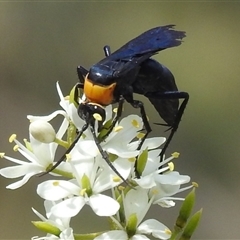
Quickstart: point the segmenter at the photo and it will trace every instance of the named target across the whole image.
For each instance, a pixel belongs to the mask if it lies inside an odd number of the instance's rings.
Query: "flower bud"
[[[56,133],[51,124],[45,121],[41,120],[38,120],[31,122],[29,127],[29,131],[34,138],[39,141],[43,143],[50,143],[54,141],[56,137]]]
[[[47,233],[49,233],[54,235],[59,236],[61,232],[60,229],[51,224],[47,222],[37,221],[32,221],[33,225],[38,228],[38,229]]]
[[[202,213],[202,209],[201,209],[193,215],[188,222],[182,234],[180,239],[183,240],[190,240],[192,236],[198,225],[201,218]]]
[[[194,189],[186,196],[185,200],[184,200],[180,210],[179,215],[176,222],[176,227],[183,229],[186,224],[191,213],[195,202],[195,189]]]

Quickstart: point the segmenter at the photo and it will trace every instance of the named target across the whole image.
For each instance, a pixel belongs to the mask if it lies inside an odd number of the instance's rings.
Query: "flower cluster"
[[[171,239],[171,230],[162,223],[155,219],[144,219],[148,211],[154,204],[166,208],[173,207],[176,200],[183,200],[173,195],[193,187],[192,183],[185,187],[180,186],[190,182],[190,176],[182,175],[175,171],[172,160],[178,156],[177,152],[160,162],[159,157],[160,152],[159,147],[164,143],[165,137],[146,138],[140,149],[139,144],[143,135],[141,131],[143,127],[142,119],[136,115],[130,115],[117,122],[111,132],[107,131],[113,120],[115,110],[110,106],[106,107],[106,119],[97,138],[106,134],[103,140],[98,140],[103,151],[99,151],[91,131],[87,128],[75,144],[74,140],[86,123],[79,117],[76,104],[72,96],[72,91],[69,97],[64,97],[57,83],[57,88],[60,99],[60,105],[63,110],[58,110],[47,116],[27,116],[30,121],[29,132],[29,141],[25,139],[23,144],[17,139],[15,134],[10,137],[10,142],[16,143],[14,150],[19,152],[25,160],[16,159],[1,153],[1,157],[16,164],[12,166],[1,169],[0,174],[7,178],[23,178],[7,186],[8,189],[16,189],[26,184],[31,177],[37,174],[43,174],[54,166],[57,160],[55,155],[59,146],[70,150],[63,156],[65,160],[49,173],[53,180],[44,181],[37,186],[37,193],[44,201],[46,217],[33,209],[34,213],[42,220],[33,222],[36,227],[48,233],[45,237],[36,237],[32,239],[93,239],[97,240],[114,239],[150,239],[145,235],[151,235],[159,239]],[[78,234],[71,228],[70,219],[81,213],[81,209],[86,205],[90,206],[94,213],[99,216],[110,217],[110,230],[98,233]],[[57,132],[49,122],[57,117],[64,118]],[[107,155],[109,160],[108,164],[103,157],[103,153]],[[53,179],[56,175],[64,177],[60,180]],[[107,189],[112,191],[111,197],[106,194]],[[98,133],[97,119],[95,129]]]

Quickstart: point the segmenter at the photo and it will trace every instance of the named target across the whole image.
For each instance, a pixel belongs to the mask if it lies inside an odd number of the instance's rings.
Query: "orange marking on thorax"
[[[90,80],[89,80],[86,75],[84,85],[84,92],[87,98],[90,102],[92,102],[100,104],[104,106],[106,106],[112,103],[114,99],[113,93],[116,86],[116,83],[113,83],[110,85],[105,86],[101,85],[95,84]]]

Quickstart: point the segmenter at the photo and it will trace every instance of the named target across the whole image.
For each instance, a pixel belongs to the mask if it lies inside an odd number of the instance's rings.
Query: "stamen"
[[[17,146],[16,144],[13,148],[13,151],[17,152],[19,148],[18,144]]]
[[[66,155],[66,160],[67,162],[71,160],[71,154],[66,154],[65,157]]]
[[[124,191],[125,189],[125,187],[121,185],[118,186],[119,191]]]
[[[139,124],[137,120],[133,119],[135,120],[132,120],[131,124],[132,122],[132,124],[135,128],[139,128]]]
[[[199,187],[198,183],[196,182],[192,182],[192,185],[197,188],[198,187]]]
[[[118,109],[119,108],[114,108],[113,111],[115,113],[117,113]]]
[[[87,190],[86,188],[85,188],[81,190],[80,193],[81,196],[84,196]]]
[[[11,143],[16,139],[17,135],[16,134],[12,134],[9,138],[9,142]]]
[[[139,139],[142,139],[145,135],[145,133],[139,132],[136,137]]]
[[[169,229],[165,229],[165,233],[171,235],[172,233]]]
[[[113,131],[116,132],[118,132],[122,130],[124,128],[122,126],[119,126],[115,127]]]
[[[172,157],[177,158],[179,157],[180,153],[176,152],[175,152],[171,154]]]
[[[5,154],[6,153],[1,152],[3,153],[0,153],[0,158],[4,158]]]
[[[153,195],[157,195],[159,192],[159,190],[155,188],[154,190],[154,187],[151,191],[151,192]]]
[[[131,157],[133,158],[128,158],[128,161],[133,163],[134,162],[136,161],[136,157]]]
[[[102,118],[100,114],[96,113],[94,113],[93,116],[95,119],[95,120],[100,121],[102,121]]]
[[[59,181],[55,181],[51,184],[54,184],[52,185],[56,187],[57,186],[59,186]]]
[[[24,142],[26,147],[29,151],[32,151],[31,145],[29,141],[27,139],[23,139]]]
[[[169,162],[168,165],[170,171],[173,171],[174,170],[174,166],[173,162]]]
[[[118,176],[115,176],[112,178],[114,182],[120,182],[121,180],[122,179]]]

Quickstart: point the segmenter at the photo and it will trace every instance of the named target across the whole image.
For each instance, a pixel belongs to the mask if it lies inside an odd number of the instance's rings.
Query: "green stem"
[[[62,170],[56,169],[55,168],[52,172],[60,175],[64,177],[72,179],[73,178],[74,178],[72,173],[71,172],[67,172]]]
[[[62,146],[67,149],[68,147],[69,149],[69,143],[66,141],[61,140],[61,139],[56,138],[55,137],[54,142],[60,145],[61,146]]]
[[[74,234],[74,239],[77,240],[92,240],[96,237],[102,234],[103,233],[105,232],[99,232],[97,233],[82,234]]]

